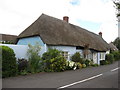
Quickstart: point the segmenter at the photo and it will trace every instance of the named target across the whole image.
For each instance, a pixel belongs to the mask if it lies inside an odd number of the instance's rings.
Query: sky
[[[116,10],[112,1],[113,0],[0,0],[0,33],[5,34],[7,34],[18,35],[34,22],[42,13],[49,15],[59,19],[63,19],[63,16],[69,16],[69,23],[79,26],[97,34],[100,32],[104,33],[103,34],[103,39],[109,43],[109,42],[114,41],[115,38],[118,37],[118,24],[116,16]]]

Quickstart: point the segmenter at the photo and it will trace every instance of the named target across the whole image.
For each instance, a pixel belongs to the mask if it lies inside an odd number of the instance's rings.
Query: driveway
[[[43,73],[34,74],[23,76],[12,77],[3,79],[2,82],[3,89],[4,88],[55,88],[59,89],[66,88],[118,88],[118,70],[120,70],[118,66],[118,62],[114,62],[113,64],[107,65],[96,67],[91,67],[82,69],[74,70],[76,71],[72,70],[63,72],[47,73],[41,72]]]

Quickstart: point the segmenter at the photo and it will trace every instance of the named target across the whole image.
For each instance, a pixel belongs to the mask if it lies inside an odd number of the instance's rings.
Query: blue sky
[[[69,4],[75,5],[79,5],[80,4],[80,0],[73,0],[69,2],[71,3]]]
[[[118,28],[116,18],[116,14],[115,16],[116,11],[114,7],[113,8],[113,4],[112,0],[0,0],[0,33],[9,34],[18,35],[23,31],[31,24],[43,13],[54,17],[62,20],[63,18],[63,16],[69,16],[69,23],[82,27],[88,30],[97,34],[101,31],[103,32],[103,37],[107,42],[111,42],[112,41],[117,37],[118,33]]]
[[[90,31],[92,31],[96,33],[100,32],[99,29],[102,23],[97,23],[88,21],[80,20],[78,18],[77,22],[79,23],[79,26],[84,28]]]

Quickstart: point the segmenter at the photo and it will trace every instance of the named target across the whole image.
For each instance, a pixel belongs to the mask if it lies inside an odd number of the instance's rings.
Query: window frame
[[[69,52],[67,51],[62,51],[61,54],[64,58],[68,60],[69,56]]]

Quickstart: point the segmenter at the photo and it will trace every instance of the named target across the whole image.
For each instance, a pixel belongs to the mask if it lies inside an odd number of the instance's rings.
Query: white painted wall
[[[110,52],[110,50],[106,51],[106,54],[109,54]]]
[[[81,56],[83,54],[83,50],[82,49],[80,50],[76,50],[76,47],[68,46],[46,46],[49,48],[57,49],[63,51],[67,51],[69,54],[68,60],[70,60],[70,58],[74,53],[79,52],[80,52]],[[100,52],[93,52],[95,53],[91,53],[93,60],[94,63],[99,64],[100,64]],[[91,57],[91,56],[90,55],[90,57]]]
[[[48,48],[59,49],[57,50],[63,51],[67,51],[69,55],[68,58],[69,61],[70,59],[70,58],[75,52],[76,54],[77,49],[76,51],[76,47],[68,46],[48,46]]]
[[[96,52],[94,52],[93,55],[93,62],[96,63],[97,63],[98,56]]]
[[[98,51],[97,56],[97,64],[100,64],[100,53]]]
[[[67,51],[69,55],[68,54],[68,59],[69,61],[71,57],[74,53],[79,52],[80,52],[81,56],[83,52],[83,50],[82,49],[78,50],[76,50],[76,47],[72,46],[49,46],[45,44],[43,45],[45,46],[41,46],[41,48],[40,55],[43,56],[41,55],[49,49],[47,48],[59,49],[57,50],[63,51]],[[19,45],[5,44],[0,44],[0,47],[2,45],[7,46],[13,49],[15,53],[17,60],[19,58],[23,58],[28,59],[27,55],[28,45]],[[100,64],[100,52],[94,52],[93,54],[92,52],[93,58],[94,63]],[[105,60],[105,57],[104,58]]]
[[[28,59],[27,55],[28,45],[20,45],[6,44],[0,44],[0,46],[7,46],[13,49],[15,54],[15,56],[18,60],[18,58],[21,59],[23,58]],[[41,55],[45,52],[46,47],[45,49],[45,46],[41,46],[40,56]]]
[[[19,58],[23,58],[27,59],[27,52],[28,46],[26,45],[18,45],[6,44],[0,44],[0,46],[7,46],[13,49],[16,57],[18,59]]]
[[[105,58],[106,52],[98,52],[97,55],[97,64],[101,64],[100,63],[101,60],[105,60]],[[101,54],[103,55],[101,59],[100,57],[100,53]]]

